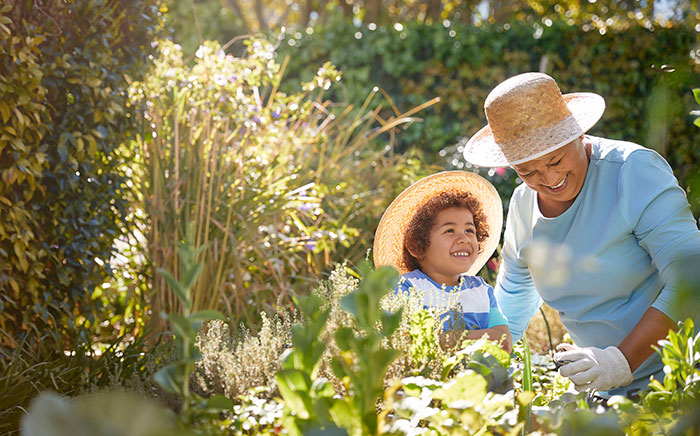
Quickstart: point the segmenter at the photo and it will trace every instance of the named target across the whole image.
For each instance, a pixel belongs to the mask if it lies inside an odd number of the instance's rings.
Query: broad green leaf
[[[285,407],[289,408],[292,412],[302,419],[310,419],[310,400],[307,393],[309,387],[302,372],[294,369],[282,369],[275,375],[277,382],[278,388],[284,400]]]
[[[223,395],[218,394],[206,399],[206,404],[207,408],[211,409],[224,410],[230,410],[234,407],[234,402],[230,399]]]
[[[161,268],[160,267],[157,271],[165,278],[171,289],[176,295],[180,301],[187,309],[191,309],[191,302],[189,298],[189,294],[188,290],[184,288],[182,284],[175,279],[169,272]]]
[[[214,310],[203,310],[190,314],[188,318],[192,320],[208,321],[214,319],[225,320],[225,316],[218,311]]]
[[[171,364],[159,370],[154,377],[155,381],[164,389],[168,392],[176,394],[182,394],[183,379],[184,380],[182,367],[175,364]]]
[[[482,377],[470,369],[459,374],[452,382],[447,384],[433,393],[433,398],[443,400],[447,405],[459,401],[463,401],[471,407],[481,402],[486,395],[487,381]]]

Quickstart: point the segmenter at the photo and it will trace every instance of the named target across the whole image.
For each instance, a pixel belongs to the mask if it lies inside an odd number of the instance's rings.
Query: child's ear
[[[415,248],[417,247],[411,247],[408,243],[405,247],[409,254],[419,261],[422,260],[423,254],[423,253],[418,252],[420,251]]]

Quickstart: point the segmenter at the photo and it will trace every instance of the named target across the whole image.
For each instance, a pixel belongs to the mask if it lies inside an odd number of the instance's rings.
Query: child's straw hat
[[[485,167],[498,167],[518,164],[540,157],[565,145],[582,135],[599,120],[605,110],[605,103],[602,97],[593,93],[572,93],[563,95],[552,77],[541,73],[525,73],[507,79],[492,90],[487,97],[484,106],[488,124],[469,139],[464,148],[464,157],[470,163]]]
[[[480,202],[485,217],[489,235],[481,244],[482,249],[470,269],[464,272],[470,275],[475,275],[489,259],[496,248],[500,239],[503,217],[502,203],[498,193],[492,184],[477,174],[464,171],[447,171],[431,175],[419,180],[401,192],[385,211],[376,230],[373,251],[374,263],[376,267],[384,265],[391,265],[402,274],[410,271],[403,261],[404,238],[407,228],[417,211],[430,199],[444,192],[452,192],[456,193],[469,192]]]

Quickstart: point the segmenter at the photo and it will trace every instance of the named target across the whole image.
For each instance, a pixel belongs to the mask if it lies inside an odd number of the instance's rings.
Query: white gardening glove
[[[554,361],[562,365],[559,369],[559,374],[570,379],[578,392],[595,390],[606,391],[631,383],[633,379],[629,364],[623,354],[617,347],[611,346],[604,349],[593,347],[579,347],[560,343],[554,356]]]

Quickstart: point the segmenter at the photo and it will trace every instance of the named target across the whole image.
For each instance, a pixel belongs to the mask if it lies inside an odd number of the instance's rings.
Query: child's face
[[[423,272],[437,282],[452,286],[458,283],[460,274],[464,273],[473,265],[478,253],[478,241],[472,212],[465,208],[450,208],[439,212],[429,235],[430,244],[422,256],[416,256]]]

